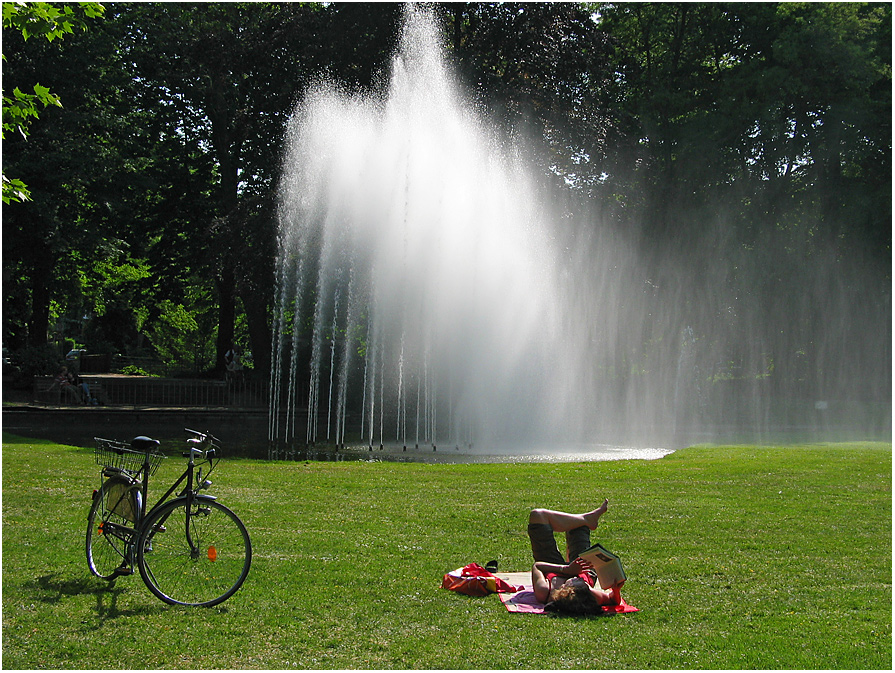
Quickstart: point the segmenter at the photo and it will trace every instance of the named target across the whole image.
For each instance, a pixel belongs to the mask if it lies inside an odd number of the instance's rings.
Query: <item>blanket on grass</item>
[[[501,601],[509,612],[514,613],[547,614],[542,603],[536,599],[531,584],[531,578],[530,573],[496,573],[497,576],[512,584],[522,586],[522,590],[512,593],[502,593],[498,594]],[[603,606],[604,614],[619,614],[637,612],[639,609],[626,603],[623,597],[621,605],[615,606]]]

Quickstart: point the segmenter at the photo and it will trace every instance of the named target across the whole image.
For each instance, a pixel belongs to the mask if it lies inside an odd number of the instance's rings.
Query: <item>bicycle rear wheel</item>
[[[148,516],[137,546],[137,562],[142,578],[151,592],[166,603],[196,606],[212,606],[224,601],[235,593],[247,577],[251,563],[252,549],[247,529],[242,522],[230,509],[210,499],[197,499],[188,507],[186,499],[182,498],[168,503]]]
[[[132,562],[131,553],[131,546],[136,534],[134,527],[134,519],[139,516],[141,496],[139,487],[127,479],[114,477],[107,480],[96,493],[88,517],[88,524],[86,536],[86,553],[88,565],[93,574],[103,579],[111,580],[123,574],[129,574],[128,568]]]

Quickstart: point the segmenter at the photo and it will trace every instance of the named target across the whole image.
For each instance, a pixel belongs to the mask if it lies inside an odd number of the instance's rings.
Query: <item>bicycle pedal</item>
[[[122,566],[114,570],[114,574],[116,577],[121,576],[129,576],[134,574],[133,568],[126,566]]]

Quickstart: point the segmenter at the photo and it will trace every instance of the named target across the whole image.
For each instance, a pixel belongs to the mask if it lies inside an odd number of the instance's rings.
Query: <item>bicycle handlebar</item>
[[[182,454],[185,457],[190,458],[199,455],[210,461],[216,457],[216,451],[219,447],[214,442],[220,441],[208,432],[201,432],[185,428],[186,432],[197,435],[187,439],[188,444],[195,445],[189,447],[189,451]]]
[[[195,435],[195,438],[191,438],[187,441],[195,442],[210,443],[212,444],[219,441],[221,441],[209,433],[205,432],[196,431],[185,427],[185,431],[191,434]]]

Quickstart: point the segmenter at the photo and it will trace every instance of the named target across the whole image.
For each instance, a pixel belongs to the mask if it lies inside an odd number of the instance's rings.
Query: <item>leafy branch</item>
[[[86,30],[88,26],[87,20],[101,17],[106,9],[99,3],[87,2],[57,6],[43,2],[28,3],[19,1],[2,3],[2,23],[4,31],[8,28],[19,31],[25,40],[35,36],[42,36],[51,42],[79,29]],[[35,84],[33,88],[34,93],[25,93],[17,86],[10,95],[2,94],[2,137],[5,141],[7,132],[19,134],[27,139],[30,123],[39,117],[39,105],[63,107],[60,98],[43,85]],[[23,181],[2,174],[2,199],[5,204],[30,200],[30,192]]]

